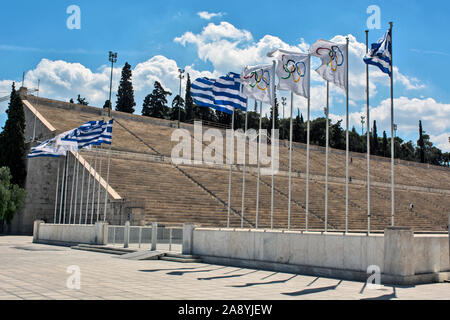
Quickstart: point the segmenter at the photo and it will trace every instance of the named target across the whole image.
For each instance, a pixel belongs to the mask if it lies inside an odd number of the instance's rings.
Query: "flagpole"
[[[241,228],[243,228],[245,209],[245,205],[244,207],[245,201],[245,192],[246,172],[246,155],[247,137],[247,133],[248,113],[248,100],[247,98],[246,107],[245,121],[244,142],[244,156],[243,175],[242,190],[242,194],[241,215]]]
[[[290,132],[289,153],[289,172],[288,193],[288,230],[290,230],[291,214],[291,194],[292,174],[292,148],[293,128],[293,123],[292,119],[293,115],[293,91],[291,91],[291,96],[290,117]]]
[[[367,138],[367,209],[368,229],[368,234],[370,234],[371,213],[370,202],[370,127],[369,92],[369,66],[370,65],[366,64],[366,98],[367,102],[366,106],[367,130],[366,134]],[[366,30],[366,55],[368,52],[368,34],[369,30]]]
[[[392,48],[393,38],[392,36],[393,22],[389,22],[390,26],[391,48],[391,100],[391,225],[393,226],[395,225],[394,218],[395,203],[394,192],[394,142],[395,144],[394,137],[394,110],[393,87],[393,74],[394,70],[393,65],[393,52]]]
[[[96,149],[95,161],[93,179],[93,185],[92,200],[91,217],[91,224],[93,224],[93,218],[94,210],[95,202],[94,204],[95,198],[95,188],[96,184],[97,168],[98,149],[98,148],[99,147],[94,148]]]
[[[272,157],[271,161],[272,175],[271,196],[271,229],[273,229],[273,225],[274,203],[274,158],[275,150],[274,146],[275,130],[275,123],[276,121],[275,114],[275,67],[276,63],[274,59],[272,69],[273,79],[271,79],[270,84],[271,82],[272,102],[272,124],[271,145],[271,157]]]
[[[57,207],[58,201],[58,196],[59,178],[59,171],[60,163],[60,159],[58,156],[57,161],[57,182],[56,187],[55,204],[54,220],[54,224],[56,224]]]
[[[69,155],[67,153],[66,164],[66,170],[65,175],[66,173],[65,180],[65,185],[64,189],[65,193],[64,197],[65,199],[63,220],[63,224],[65,224],[65,219],[67,208],[67,189],[68,173],[69,169],[70,159]]]
[[[261,143],[261,139],[262,119],[262,101],[260,101],[260,113],[258,139],[258,152],[257,171],[257,190],[256,209],[256,224],[255,222],[256,229],[258,228],[258,224],[259,204],[259,199],[260,179],[260,171]]]
[[[104,211],[104,221],[106,221],[107,203],[107,198],[109,187],[109,178],[110,168],[111,152],[112,144],[112,140],[111,138],[111,143],[109,147],[108,155],[108,159],[107,176],[107,180],[105,194]]]
[[[79,175],[79,154],[77,151],[76,159],[77,157],[76,174],[76,180],[75,193],[74,210],[74,224],[76,224],[77,203],[78,193]]]
[[[328,123],[329,117],[329,81],[327,81],[327,87],[326,85],[327,90],[326,99],[326,164],[325,162],[326,168],[326,173],[325,178],[326,176],[325,187],[325,224],[324,231],[327,232],[328,216],[328,155],[329,135],[329,127]]]
[[[310,74],[308,69],[308,88],[307,109],[307,154],[306,175],[306,213],[305,226],[305,230],[308,231],[308,226],[309,204],[309,173],[310,169],[309,165],[310,159]],[[310,67],[310,63],[311,55],[308,55],[308,60],[309,58],[308,64]]]
[[[69,217],[69,221],[68,219],[69,224],[71,223],[72,211],[73,199],[74,191],[75,175],[76,165],[75,161],[76,159],[74,155],[73,171],[72,180],[71,195],[70,204]]]
[[[65,177],[67,161],[67,155],[63,164],[63,170],[61,186],[61,190],[60,205],[59,218],[59,222],[57,223],[61,224],[62,211],[63,205],[64,186]]]
[[[349,89],[348,84],[349,80],[348,67],[348,61],[349,39],[347,36],[346,41],[346,78],[345,76],[346,84],[346,187],[345,210],[345,233],[349,232],[348,231],[348,215],[349,181]]]
[[[83,166],[82,171],[83,169],[82,178],[81,192],[80,211],[79,223],[81,226],[82,218],[82,210],[83,206],[84,190],[85,175],[86,167],[86,162],[84,158],[83,161],[84,159]]]
[[[232,174],[232,170],[234,155],[234,118],[235,108],[233,108],[232,117],[232,121],[231,131],[232,129],[231,136],[231,146],[230,151],[226,150],[229,155],[230,166],[229,171],[229,176],[228,195],[228,202],[227,223],[227,228],[231,227],[230,226],[230,220],[231,200],[231,194]]]
[[[99,170],[98,177],[99,175],[98,184],[98,195],[97,200],[98,198],[97,205],[97,220],[95,221],[99,221],[100,205],[100,195],[101,187],[100,180],[102,168],[102,164],[103,152],[102,143],[100,146],[100,161]]]
[[[89,166],[88,182],[87,197],[86,203],[85,218],[85,224],[87,224],[87,221],[89,212],[89,208],[90,192],[91,176],[91,172],[92,166],[90,161],[88,164]],[[91,161],[92,161],[93,157],[92,155]],[[92,145],[91,150],[93,147]]]

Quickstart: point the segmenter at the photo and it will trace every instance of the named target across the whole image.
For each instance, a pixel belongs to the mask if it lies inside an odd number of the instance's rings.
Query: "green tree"
[[[294,121],[293,122],[293,141],[302,143],[306,143],[306,133],[302,115],[300,113],[299,109],[297,109],[297,115]]]
[[[187,77],[187,79],[185,93],[185,105],[186,117],[186,121],[194,119],[194,105],[193,100],[191,96],[191,85],[190,76],[188,72]]]
[[[247,118],[248,124],[248,129],[251,129],[258,130],[259,126],[259,113],[250,111],[248,113],[248,120]]]
[[[326,142],[326,118],[322,117],[321,117],[314,119],[310,124],[310,143],[316,145],[325,146]]]
[[[178,95],[173,99],[172,103],[172,107],[170,111],[170,120],[178,120],[178,117],[180,111],[180,121],[183,122],[185,121],[186,117],[186,112],[184,108],[184,99]]]
[[[170,91],[166,91],[158,81],[155,81],[154,85],[154,89],[151,94],[147,95],[144,100],[142,111],[142,115],[147,116],[159,118],[165,118],[168,114],[169,109],[167,105],[167,96],[172,94]]]
[[[78,94],[77,100],[77,104],[84,105],[88,105],[89,103],[90,102],[86,101],[86,98],[80,96],[80,94]]]
[[[111,102],[108,100],[106,100],[104,104],[103,109],[109,109],[111,106]]]
[[[356,130],[354,126],[353,126],[351,131],[349,131],[349,150],[355,152],[363,152],[364,145],[363,144],[361,137]],[[341,149],[345,149],[345,143],[342,143]]]
[[[0,219],[3,230],[4,221],[5,223],[10,224],[13,218],[14,214],[22,208],[24,202],[25,196],[25,190],[21,188],[17,185],[12,183],[11,180],[12,176],[8,167],[0,167]]]
[[[377,132],[376,120],[374,120],[373,129],[371,139],[371,154],[375,155],[379,155],[379,144]]]
[[[273,114],[276,114],[275,115],[275,129],[279,129],[280,128],[279,111],[279,104],[277,99],[276,97],[274,98],[275,104],[275,112],[273,113],[273,107],[271,106],[270,110],[269,121],[269,125],[267,128],[269,135],[270,135],[271,130],[273,127]]]
[[[383,131],[382,149],[383,157],[387,157],[390,156],[390,153],[388,149],[388,145],[387,136],[385,131]]]
[[[0,135],[0,166],[5,166],[9,168],[12,176],[12,183],[24,188],[26,176],[25,155],[26,150],[24,134],[25,126],[25,115],[21,99],[18,93],[15,89],[15,85],[13,82],[9,105],[6,113],[8,117],[2,132]]]
[[[131,65],[126,62],[122,70],[121,80],[119,86],[117,95],[116,110],[117,111],[125,112],[130,113],[134,113],[134,107],[136,104],[134,98],[134,92],[131,78],[132,76]]]
[[[425,163],[425,146],[423,134],[425,132],[423,132],[421,120],[419,120],[419,139],[417,142],[418,148],[419,146],[419,151],[420,161],[421,163]]]
[[[415,161],[415,157],[414,153],[415,149],[414,145],[412,141],[407,141],[409,142],[402,143],[400,147],[399,156],[402,160],[413,161]],[[388,145],[390,144],[389,142]]]
[[[342,120],[340,120],[335,123],[336,124],[330,125],[330,138],[329,136],[330,147],[338,149],[345,149],[345,145],[344,138],[343,130],[341,127]]]

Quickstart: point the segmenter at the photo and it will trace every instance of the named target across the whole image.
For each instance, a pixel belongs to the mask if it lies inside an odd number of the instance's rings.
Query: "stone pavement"
[[[31,237],[21,236],[0,236],[0,300],[11,299],[252,299],[256,300],[267,299],[444,299],[450,299],[450,283],[441,283],[403,287],[383,286],[378,289],[368,289],[364,283],[251,269],[213,265],[201,263],[188,264],[158,260],[152,261],[136,261],[120,259],[113,255],[75,250],[64,247],[34,244]],[[67,272],[68,266],[78,266],[80,270],[80,289],[71,289],[67,287],[67,281],[72,274]]]

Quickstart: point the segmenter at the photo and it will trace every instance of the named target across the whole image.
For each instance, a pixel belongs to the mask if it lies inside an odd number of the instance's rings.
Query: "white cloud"
[[[16,91],[21,86],[21,82],[16,81],[12,80],[0,80],[0,98],[5,97],[10,95],[12,87],[12,83],[15,82]],[[8,106],[9,102],[9,97],[6,101],[0,102],[0,114],[4,114]],[[1,126],[1,121],[0,123],[0,128]]]
[[[217,17],[221,17],[225,15],[226,14],[222,12],[214,13],[210,13],[206,11],[202,11],[197,13],[200,17],[201,18],[206,20],[210,20],[212,18]]]
[[[450,104],[446,104],[435,101],[433,98],[413,98],[401,97],[394,99],[394,121],[397,125],[398,129],[397,135],[401,137],[409,136],[418,137],[418,128],[419,120],[422,121],[423,130],[429,134],[432,142],[438,145],[443,150],[450,151],[450,145],[444,141],[445,135],[450,136],[450,120]],[[377,123],[377,128],[379,132],[385,130],[390,137],[390,115],[391,105],[390,98],[382,101],[379,105],[370,109],[370,125],[372,126],[375,119]],[[360,112],[354,112],[349,115],[350,119],[350,126],[360,127],[360,116],[366,116],[365,106]],[[418,138],[414,138],[413,140],[414,144]]]
[[[48,59],[42,59],[36,67],[25,74],[26,86],[30,88],[37,87],[38,80],[40,80],[40,96],[65,101],[69,101],[72,97],[75,101],[78,94],[85,98],[91,106],[102,107],[109,96],[110,66],[101,65],[97,70],[93,71],[79,63],[71,63],[60,60],[53,61]],[[218,75],[207,71],[197,71],[193,65],[182,67],[178,66],[176,61],[163,56],[159,55],[138,64],[132,70],[132,79],[136,104],[135,109],[137,114],[141,114],[142,103],[145,96],[153,91],[155,81],[159,81],[164,87],[173,93],[169,99],[169,103],[179,92],[178,68],[182,68],[194,79],[198,77],[214,77]],[[120,81],[122,66],[116,66],[114,69],[112,89],[113,87],[112,97],[113,105],[115,105],[117,89]],[[11,90],[12,81],[3,79],[0,83],[0,92],[0,96],[8,95]],[[4,113],[7,107],[7,101],[0,104],[0,113]],[[184,94],[186,79],[182,83],[182,95]],[[20,87],[21,83],[16,83],[16,88]]]
[[[450,152],[450,143],[448,139],[449,139],[450,135],[450,130],[448,131],[443,133],[439,135],[430,135],[430,138],[433,143],[440,149],[444,152]]]

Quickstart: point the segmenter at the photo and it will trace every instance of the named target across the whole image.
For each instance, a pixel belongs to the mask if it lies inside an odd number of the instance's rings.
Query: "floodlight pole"
[[[179,69],[178,68],[180,82],[179,83],[179,95],[178,116],[178,128],[180,128],[180,118],[181,114],[180,109],[181,109],[180,105],[181,95],[181,82],[184,77],[183,72],[184,74],[185,70]]]
[[[113,68],[113,64],[117,62],[117,52],[113,53],[112,51],[109,51],[109,60],[111,63],[111,68],[110,85],[109,100],[108,113],[108,117],[111,117],[112,101],[111,103],[112,87]]]

